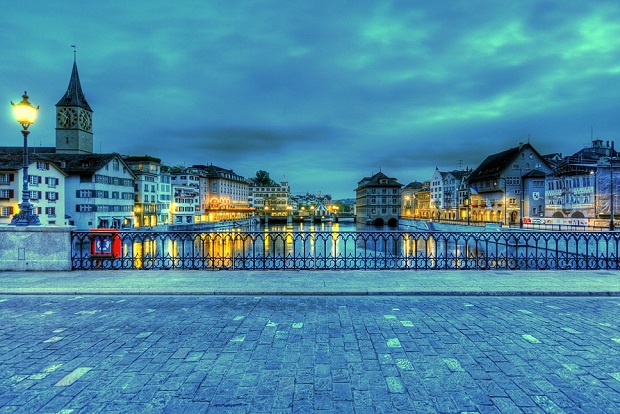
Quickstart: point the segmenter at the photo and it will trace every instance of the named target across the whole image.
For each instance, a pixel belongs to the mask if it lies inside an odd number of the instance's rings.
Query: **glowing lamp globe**
[[[24,129],[27,129],[29,125],[33,124],[36,120],[39,108],[40,107],[35,107],[28,101],[28,97],[27,92],[24,92],[22,101],[17,104],[11,103],[13,107],[15,117],[17,121],[21,124]]]

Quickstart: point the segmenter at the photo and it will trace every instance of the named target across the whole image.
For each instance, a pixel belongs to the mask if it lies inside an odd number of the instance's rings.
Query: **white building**
[[[135,200],[134,212],[136,219],[134,223],[135,227],[150,227],[167,224],[169,223],[170,192],[169,175],[163,176],[168,179],[166,183],[161,184],[161,159],[148,156],[130,156],[123,158],[137,178],[135,185]],[[167,200],[162,200],[162,188],[167,190]]]
[[[163,167],[160,170],[157,196],[158,208],[158,223],[166,225],[171,223],[171,211],[172,197],[171,176],[167,168]]]
[[[201,219],[200,186],[200,175],[182,171],[172,171],[170,175],[170,182],[173,198],[171,205],[171,224],[193,224],[200,223]]]
[[[31,155],[29,161],[29,181],[28,188],[30,195],[30,202],[33,206],[33,212],[38,215],[41,225],[65,225],[65,207],[64,203],[65,179],[67,175],[53,163]],[[0,224],[10,224],[13,215],[19,212],[19,205],[22,201],[23,185],[23,155],[0,155]]]
[[[128,228],[133,226],[134,218],[134,184],[136,177],[125,163],[119,154],[50,154],[49,157],[54,159],[68,175],[65,181],[65,203],[68,225],[76,225],[79,229],[98,228]]]
[[[430,203],[431,217],[437,218],[454,220],[460,218],[458,210],[462,206],[468,192],[463,192],[462,188],[463,178],[470,174],[470,170],[462,171],[456,171],[442,172],[437,167],[430,181]]]
[[[259,212],[264,212],[266,206],[269,211],[287,212],[287,207],[291,205],[291,192],[289,183],[282,181],[279,185],[271,186],[260,186],[250,185],[249,188],[248,198],[249,206],[254,208]]]
[[[201,204],[202,222],[210,222],[226,220],[237,220],[247,218],[256,210],[249,206],[249,185],[244,177],[237,174],[232,170],[226,169],[212,165],[194,165],[190,170],[200,175],[202,181],[201,188]]]

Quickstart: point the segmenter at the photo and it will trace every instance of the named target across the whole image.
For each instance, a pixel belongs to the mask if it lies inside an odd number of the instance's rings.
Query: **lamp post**
[[[615,230],[614,219],[614,193],[613,170],[613,162],[611,158],[609,159],[610,165],[610,214],[609,231],[613,231]]]
[[[596,199],[596,171],[591,171],[588,173],[592,176],[594,176],[593,181],[593,209],[594,213],[593,218],[595,219],[597,218]]]
[[[22,101],[15,105],[11,100],[16,120],[22,125],[23,145],[23,181],[22,202],[19,206],[20,211],[12,217],[11,225],[19,226],[40,225],[39,217],[33,211],[33,205],[29,202],[30,196],[28,188],[29,179],[28,170],[29,161],[28,156],[27,139],[29,132],[28,127],[34,123],[36,119],[39,107],[32,106],[28,99],[27,91],[24,93]]]
[[[467,195],[467,199],[466,197],[465,202],[467,209],[467,224],[469,227],[469,224],[471,216],[471,196],[468,190]]]
[[[519,224],[519,228],[522,229],[523,227],[523,220],[524,200],[524,196],[525,196],[524,192],[525,188],[523,175],[522,170],[523,169],[519,169],[520,173],[521,194],[520,195],[520,203]]]

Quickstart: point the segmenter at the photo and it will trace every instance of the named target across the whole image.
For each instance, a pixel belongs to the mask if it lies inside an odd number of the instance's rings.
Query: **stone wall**
[[[510,231],[510,228],[506,227],[502,227],[500,223],[487,223],[486,226],[478,226],[447,222],[429,220],[405,218],[401,217],[399,220],[399,227],[405,230],[421,231],[460,232],[481,232],[504,231]]]
[[[22,271],[26,270],[47,271],[67,271],[72,269],[71,262],[71,232],[77,227],[69,226],[28,226],[22,227],[6,225],[8,226],[0,226],[0,271]]]

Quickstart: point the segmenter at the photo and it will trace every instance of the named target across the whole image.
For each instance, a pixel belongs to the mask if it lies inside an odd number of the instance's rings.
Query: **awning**
[[[227,207],[222,208],[216,207],[218,208],[207,208],[206,207],[205,212],[226,212],[233,213],[237,212],[239,213],[248,212],[252,212],[256,211],[256,208],[252,207],[233,207],[225,208]]]

